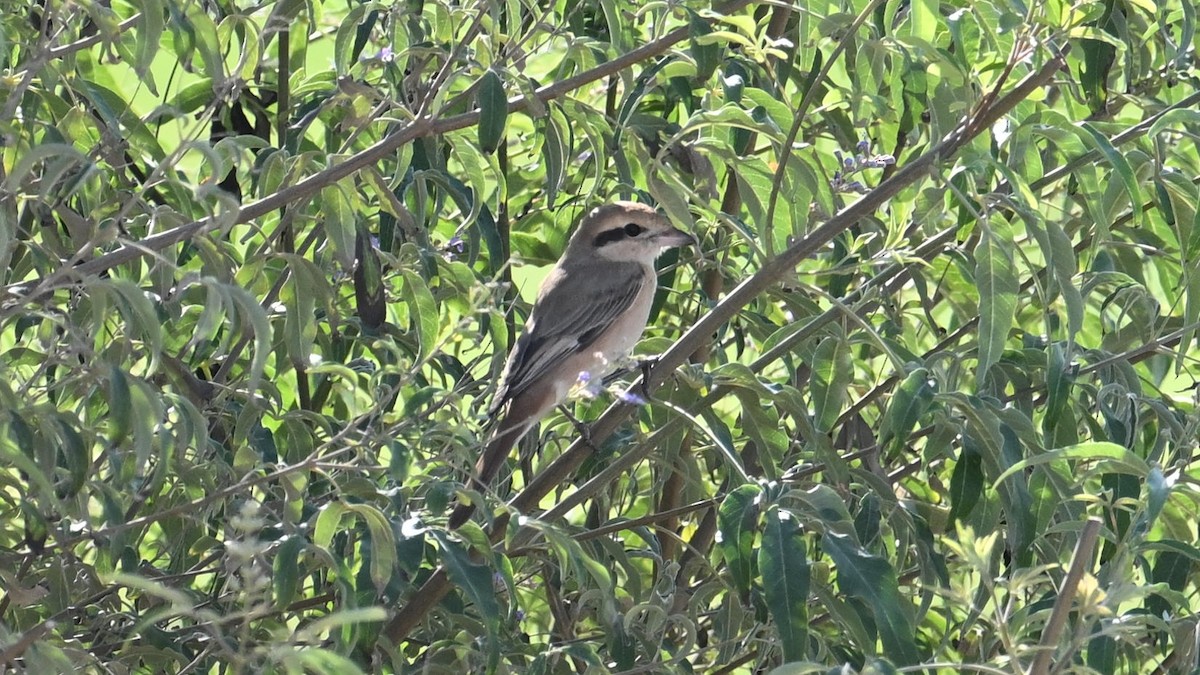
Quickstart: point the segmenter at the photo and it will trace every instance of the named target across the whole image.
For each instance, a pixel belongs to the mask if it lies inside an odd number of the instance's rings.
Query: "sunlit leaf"
[[[921,660],[914,636],[911,612],[900,592],[894,569],[883,558],[868,553],[844,536],[827,532],[821,539],[822,548],[830,555],[836,565],[839,588],[845,593],[859,599],[871,608],[885,652],[894,660],[902,664],[915,664]]]
[[[753,554],[754,541],[761,507],[758,502],[761,496],[761,488],[752,484],[746,484],[734,489],[723,501],[718,512],[718,530],[720,534],[720,545],[727,569],[737,589],[744,594],[749,592],[751,582],[755,574],[755,558]]]
[[[806,544],[802,537],[799,524],[795,517],[772,505],[766,512],[758,563],[759,570],[763,577],[764,597],[779,634],[785,661],[801,660],[807,654],[809,567],[806,552]]]
[[[976,264],[975,277],[979,292],[979,363],[976,377],[982,382],[990,368],[1000,360],[1015,316],[1018,285],[1011,255],[1011,246],[1002,241],[999,236],[990,229],[985,229],[981,234],[979,243],[974,252]]]
[[[830,431],[842,412],[848,397],[848,387],[853,375],[853,366],[849,346],[844,340],[838,337],[831,337],[823,340],[816,349],[811,366],[813,371],[811,388],[814,407],[814,424],[819,431]]]

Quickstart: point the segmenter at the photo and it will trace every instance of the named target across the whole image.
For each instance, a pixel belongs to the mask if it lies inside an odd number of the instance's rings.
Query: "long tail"
[[[537,421],[526,418],[516,419],[510,414],[503,418],[485,447],[475,466],[475,476],[471,482],[473,489],[480,493],[485,492],[496,476],[516,444]],[[448,524],[451,529],[457,529],[470,518],[475,509],[475,505],[459,503],[454,509],[449,518]]]

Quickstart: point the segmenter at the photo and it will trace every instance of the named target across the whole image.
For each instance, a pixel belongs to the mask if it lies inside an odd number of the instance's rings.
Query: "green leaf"
[[[560,107],[552,104],[549,108],[549,112],[544,119],[544,137],[542,143],[542,157],[546,167],[546,208],[553,208],[558,194],[564,185],[571,148],[570,137],[571,139],[570,127]]]
[[[754,574],[755,558],[753,554],[755,533],[759,518],[760,501],[762,494],[761,488],[754,484],[744,484],[737,487],[726,496],[719,507],[717,520],[720,537],[719,547],[726,562],[726,566],[736,588],[743,597],[748,596]]]
[[[371,578],[377,589],[382,590],[387,586],[396,564],[397,555],[395,538],[389,521],[378,508],[367,504],[346,504],[346,511],[356,514],[364,521],[370,534],[371,554]]]
[[[964,446],[955,465],[954,471],[951,475],[949,496],[951,504],[950,520],[966,520],[969,516],[983,494],[984,486],[984,477],[982,469],[982,459],[978,453]]]
[[[387,586],[397,561],[396,545],[395,538],[387,518],[374,506],[357,503],[350,504],[340,501],[325,504],[318,514],[313,529],[313,545],[323,548],[328,548],[334,536],[339,530],[343,516],[349,512],[361,518],[366,526],[370,535],[371,555],[371,580],[379,590]]]
[[[73,497],[81,490],[91,472],[91,457],[88,451],[88,446],[78,431],[72,425],[75,420],[62,416],[59,420],[58,434],[61,440],[59,451],[61,459],[67,470],[68,479],[59,483],[58,493],[65,498]]]
[[[1085,122],[1079,125],[1081,139],[1094,149],[1099,151],[1117,174],[1129,197],[1135,223],[1141,223],[1143,206],[1144,202],[1135,174],[1124,154],[1117,150],[1105,135],[1098,130],[1090,123]]]
[[[498,73],[493,69],[488,69],[479,82],[477,94],[477,103],[480,114],[478,130],[479,149],[488,154],[495,152],[503,138],[508,114],[508,104],[503,81]]]
[[[689,34],[690,40],[689,51],[696,64],[696,80],[701,81],[709,80],[721,61],[720,56],[721,42],[712,42],[702,43],[703,37],[713,32],[710,24],[693,11],[687,9]]]
[[[1200,125],[1200,110],[1196,110],[1191,108],[1176,108],[1165,111],[1147,130],[1146,135],[1151,138],[1155,137],[1163,131],[1176,125],[1185,126],[1193,126]]]
[[[917,368],[908,374],[892,396],[880,436],[880,446],[887,448],[890,444],[893,451],[898,450],[907,440],[920,419],[930,407],[937,391],[927,368]]]
[[[137,29],[129,32],[134,41],[134,57],[131,64],[135,72],[152,94],[158,95],[150,67],[162,44],[162,35],[164,31],[164,18],[165,10],[161,0],[144,0],[140,3],[141,17]]]
[[[463,546],[440,532],[434,531],[434,535],[439,541],[443,555],[443,561],[450,579],[454,584],[464,591],[484,620],[490,636],[495,635],[502,617],[495,591],[492,571],[489,566],[473,561]]]
[[[246,380],[248,388],[252,391],[256,389],[265,367],[266,359],[271,352],[272,332],[265,312],[260,304],[243,288],[236,286],[223,286],[229,300],[237,307],[240,327],[244,336],[247,331],[255,338],[250,371]]]
[[[818,346],[812,359],[811,391],[814,408],[814,425],[819,432],[830,432],[848,401],[848,389],[853,373],[853,364],[849,345],[843,337],[826,337]]]
[[[1169,496],[1170,488],[1160,467],[1154,464],[1151,468],[1146,480],[1146,489],[1147,493],[1145,529],[1151,527],[1162,511]]]
[[[1085,309],[1083,299],[1079,289],[1075,283],[1074,277],[1078,270],[1078,264],[1071,240],[1058,222],[1049,220],[1045,221],[1053,264],[1054,279],[1066,305],[1068,318],[1067,336],[1072,345],[1083,326]]]
[[[780,461],[787,449],[790,440],[781,427],[780,420],[774,409],[770,404],[770,399],[762,399],[751,390],[739,389],[734,392],[740,404],[739,423],[745,432],[754,442],[759,453],[758,458],[762,473],[770,480],[776,479],[783,473]]]
[[[908,22],[912,37],[916,38],[931,45],[935,42],[939,16],[939,0],[915,0],[910,7]]]
[[[351,659],[327,649],[307,647],[299,651],[298,655],[287,659],[296,663],[295,672],[312,672],[318,675],[360,675],[365,672]],[[380,621],[383,617],[373,620]]]
[[[336,501],[325,504],[319,511],[313,530],[312,538],[314,545],[324,548],[328,548],[338,528],[342,516],[347,510],[346,504],[340,501]]]
[[[808,490],[791,493],[811,509],[817,518],[821,520],[827,528],[839,530],[853,525],[853,520],[847,508],[845,498],[832,488],[826,485],[817,485]]]
[[[93,292],[105,293],[115,300],[115,306],[127,324],[127,338],[141,340],[149,352],[152,364],[156,363],[162,351],[162,325],[154,306],[143,290],[126,279],[92,279],[89,285]]]
[[[317,294],[310,290],[302,277],[293,271],[289,281],[290,291],[286,301],[288,308],[284,318],[283,339],[289,355],[294,363],[308,366],[318,328],[314,311]]]
[[[1056,436],[1055,431],[1060,419],[1070,402],[1069,397],[1074,378],[1071,372],[1071,366],[1066,360],[1064,345],[1056,342],[1050,345],[1047,350],[1046,383],[1047,397],[1043,427],[1046,439],[1046,444],[1052,446],[1053,440]],[[1070,417],[1068,421],[1073,424],[1074,418]]]
[[[1013,464],[993,481],[993,489],[1007,479],[1031,467],[1062,460],[1074,460],[1095,461],[1097,470],[1128,474],[1144,478],[1149,474],[1150,468],[1142,458],[1118,444],[1109,442],[1082,442],[1072,446],[1052,450],[1020,461]]]
[[[24,477],[22,481],[26,494],[31,496],[36,494],[47,503],[54,503],[57,498],[56,492],[47,475],[33,458],[25,452],[15,451],[10,443],[4,441],[0,446],[0,458],[7,464],[21,471]]]
[[[380,4],[373,2],[355,3],[339,22],[334,42],[333,59],[336,72],[338,76],[347,76],[358,57],[354,49],[358,41],[359,29],[373,14],[381,9]],[[361,44],[357,47],[361,52]]]
[[[214,82],[225,82],[225,65],[217,32],[217,26],[201,5],[193,3],[169,3],[168,7],[171,11],[169,24],[176,39],[168,43],[175,47],[180,62],[191,71],[194,52],[199,52],[203,67],[203,74]]]
[[[295,598],[299,586],[300,572],[299,557],[306,545],[303,537],[295,535],[286,535],[276,552],[273,564],[272,584],[274,588],[275,604],[276,609],[284,609],[291,605]]]
[[[1003,352],[1016,312],[1016,295],[1019,287],[1011,257],[1013,243],[1001,241],[992,229],[986,227],[981,234],[980,241],[974,253],[976,263],[975,277],[979,293],[979,348],[977,378],[980,383],[984,382],[989,369],[998,362]]]
[[[325,186],[320,192],[320,212],[324,216],[323,221],[326,236],[338,261],[345,270],[353,269],[354,260],[356,227],[356,216],[348,198],[339,184]]]
[[[108,382],[108,398],[110,423],[109,432],[109,439],[112,444],[116,445],[122,442],[128,435],[132,427],[133,407],[129,384],[125,374],[119,369],[114,366],[110,368]]]
[[[806,556],[806,548],[798,520],[791,514],[772,504],[766,511],[762,542],[758,557],[759,569],[763,579],[764,595],[767,607],[775,623],[783,651],[785,661],[799,661],[807,655],[808,599],[810,568]]]
[[[843,593],[859,599],[872,611],[885,653],[900,665],[914,665],[921,660],[910,615],[911,610],[902,599],[894,569],[886,559],[863,550],[848,536],[827,532],[821,537],[821,546],[830,556],[836,565],[838,586]]]
[[[437,343],[439,328],[439,317],[436,304],[432,294],[422,278],[414,272],[406,269],[402,273],[405,283],[405,290],[413,322],[412,327],[416,332],[419,345],[419,354],[422,361],[428,359]]]

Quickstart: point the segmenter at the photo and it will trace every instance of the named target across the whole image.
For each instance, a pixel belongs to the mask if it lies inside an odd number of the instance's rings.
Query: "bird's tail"
[[[536,420],[522,419],[514,419],[514,415],[508,415],[502,419],[484,448],[475,466],[475,476],[471,481],[472,488],[481,494],[486,491],[516,444],[528,431]],[[475,505],[460,503],[454,509],[449,518],[448,524],[451,529],[456,529],[468,520],[475,510]]]

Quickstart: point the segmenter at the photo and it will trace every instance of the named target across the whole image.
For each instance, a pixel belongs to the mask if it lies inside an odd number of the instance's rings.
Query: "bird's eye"
[[[626,235],[630,237],[636,237],[645,231],[645,229],[636,223],[629,223],[624,226],[623,230]]]

